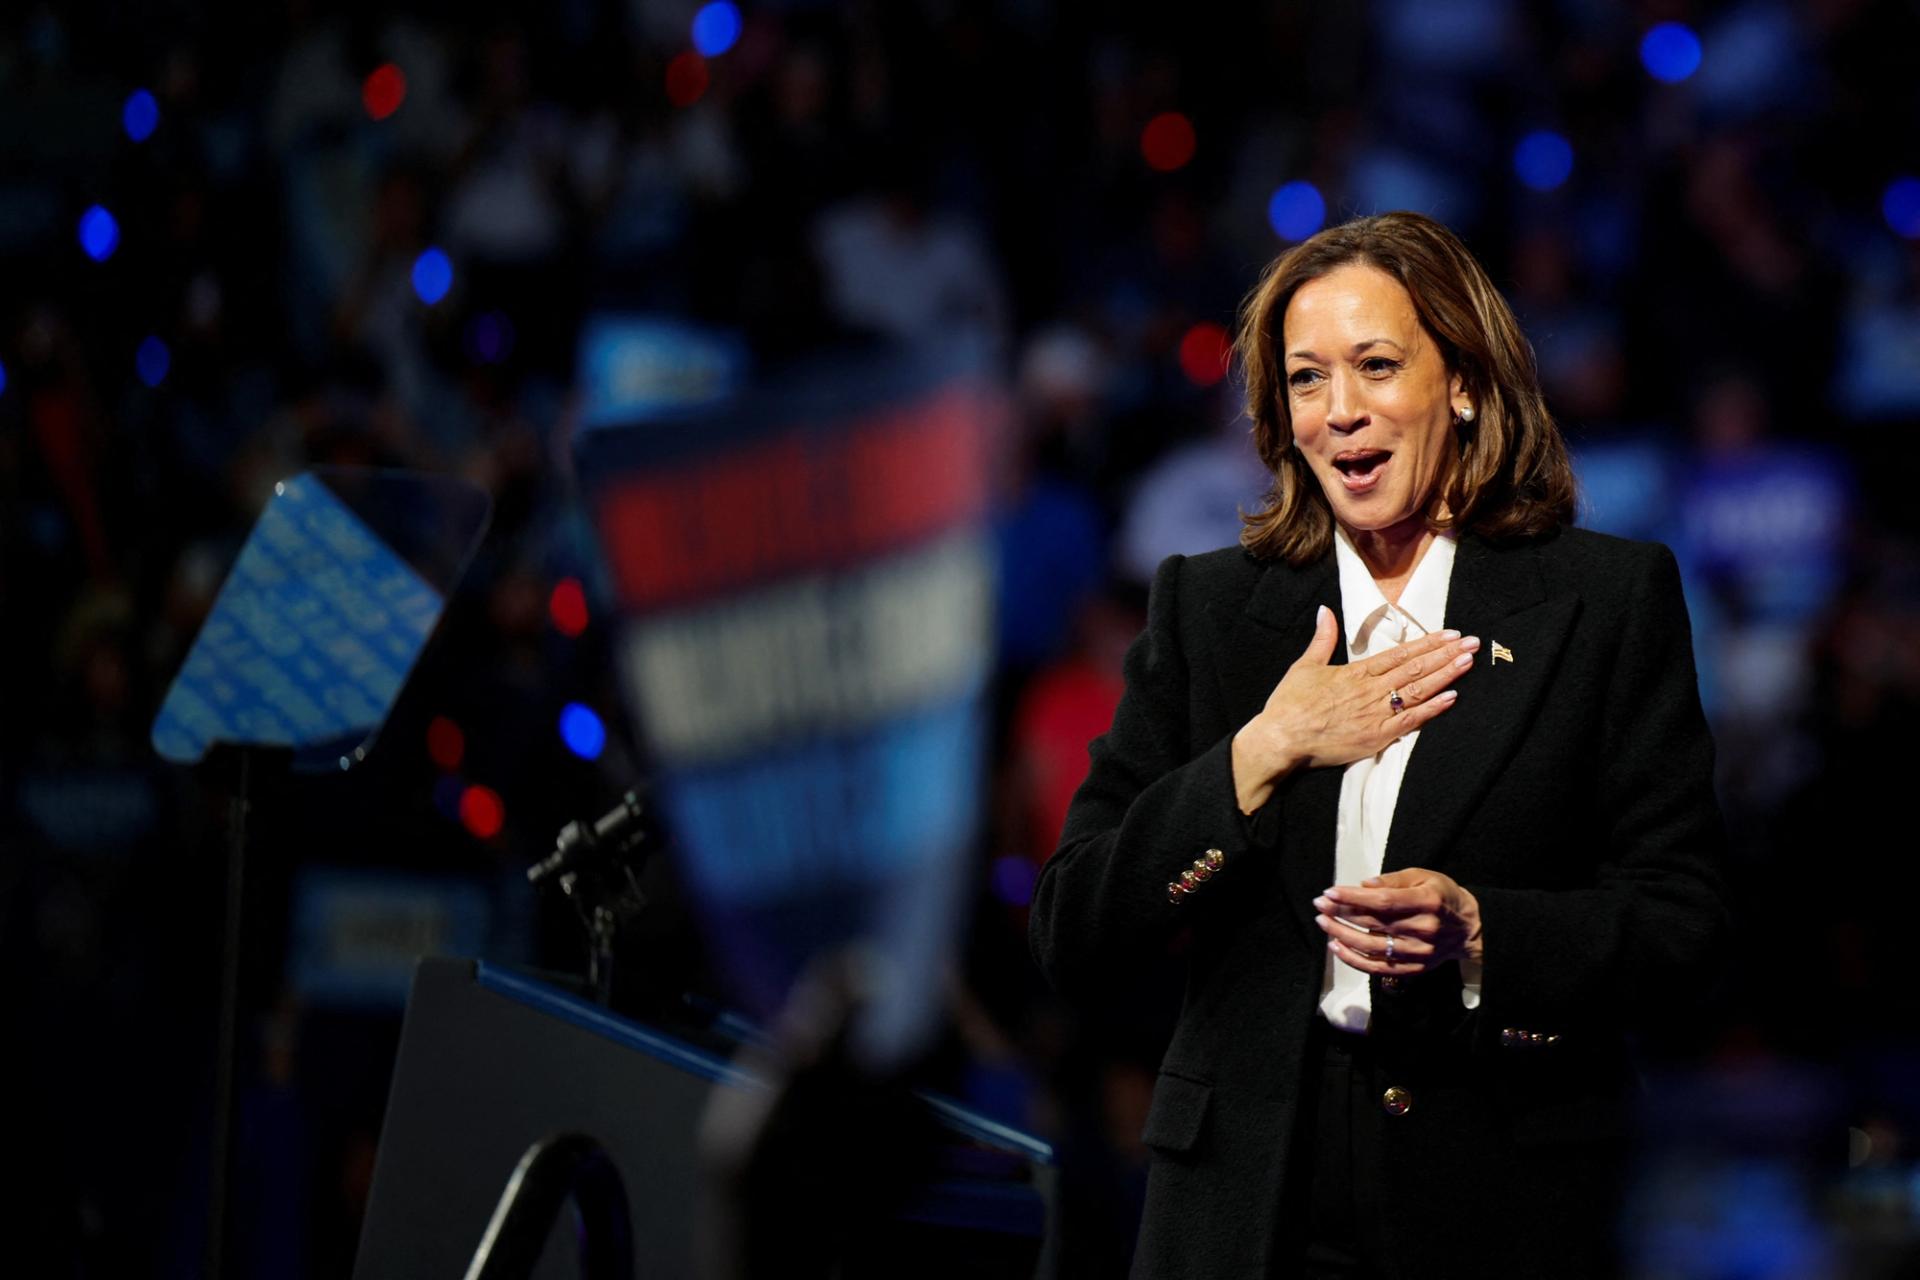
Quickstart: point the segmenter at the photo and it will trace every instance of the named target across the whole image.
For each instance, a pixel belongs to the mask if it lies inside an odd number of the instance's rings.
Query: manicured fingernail
[[[1324,930],[1329,930],[1331,927],[1331,922],[1327,916],[1317,914],[1314,918],[1316,924]]]
[[[1453,665],[1455,668],[1464,669],[1470,667],[1473,663],[1474,659],[1472,653],[1462,653],[1454,660]]]
[[[1456,700],[1458,695],[1457,691],[1450,689],[1434,696],[1433,702],[1440,704],[1449,704]]]
[[[1324,891],[1324,896],[1329,899],[1337,900],[1341,897],[1338,887],[1331,887]]]
[[[1469,652],[1476,650],[1480,647],[1481,642],[1478,637],[1470,636],[1462,640],[1461,647],[1462,649]]]
[[[1460,638],[1461,634],[1458,630],[1447,629],[1440,633],[1442,638],[1448,640],[1452,640]]]
[[[1324,895],[1316,897],[1313,901],[1313,905],[1317,908],[1324,910],[1332,905],[1331,899]]]

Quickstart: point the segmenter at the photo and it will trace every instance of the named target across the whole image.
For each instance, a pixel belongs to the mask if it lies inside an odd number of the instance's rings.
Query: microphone
[[[636,792],[629,790],[614,808],[590,824],[576,820],[561,829],[554,851],[526,872],[529,883],[536,885],[574,870],[580,862],[596,854],[614,857],[624,853],[646,839],[645,808]]]

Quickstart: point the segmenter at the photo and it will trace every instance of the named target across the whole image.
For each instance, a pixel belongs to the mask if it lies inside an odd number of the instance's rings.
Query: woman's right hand
[[[1266,802],[1276,783],[1297,768],[1344,765],[1374,754],[1399,737],[1418,728],[1450,707],[1458,694],[1447,687],[1469,667],[1480,642],[1477,637],[1460,637],[1458,631],[1444,631],[1417,638],[1358,663],[1330,664],[1338,642],[1338,625],[1332,610],[1321,605],[1312,642],[1271,693],[1263,710],[1237,732],[1232,743],[1233,770],[1239,807],[1249,815]],[[1404,709],[1393,711],[1389,694],[1397,689]]]

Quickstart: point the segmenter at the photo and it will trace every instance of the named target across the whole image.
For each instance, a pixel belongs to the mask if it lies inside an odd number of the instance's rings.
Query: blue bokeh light
[[[158,104],[153,94],[142,87],[130,94],[123,105],[122,120],[124,131],[134,143],[144,142],[156,131],[160,117]]]
[[[459,821],[460,801],[466,787],[465,781],[455,774],[444,774],[436,780],[432,793],[435,809],[450,821]]]
[[[991,886],[996,898],[1011,906],[1022,907],[1030,905],[1037,876],[1037,869],[1029,859],[1015,855],[1004,855],[993,860],[991,871]]]
[[[86,209],[79,222],[79,241],[85,253],[96,262],[105,262],[117,250],[120,240],[120,231],[117,221],[109,211],[102,206],[96,205]]]
[[[1536,191],[1551,191],[1563,184],[1571,174],[1573,163],[1573,150],[1569,141],[1558,133],[1548,130],[1538,130],[1528,134],[1516,145],[1513,157],[1514,170],[1524,185]]]
[[[1890,228],[1903,237],[1920,239],[1920,177],[1908,176],[1898,177],[1887,186],[1882,201],[1882,212]]]
[[[1675,83],[1685,80],[1697,71],[1702,61],[1702,47],[1698,36],[1683,23],[1669,22],[1656,25],[1647,31],[1640,44],[1640,57],[1645,68],[1654,78],[1667,83]]]
[[[598,759],[605,747],[606,731],[603,722],[593,710],[580,703],[569,703],[562,709],[559,722],[560,733],[567,747],[576,755],[589,761]]]
[[[437,247],[429,247],[416,258],[411,274],[412,285],[418,297],[429,306],[436,304],[444,298],[451,289],[453,278],[453,267],[447,255]]]
[[[141,380],[148,388],[157,388],[164,380],[170,370],[171,354],[167,344],[158,337],[150,335],[141,342],[136,353],[136,369]]]
[[[1303,240],[1317,232],[1325,222],[1326,210],[1323,196],[1311,183],[1302,180],[1287,183],[1276,190],[1270,199],[1267,211],[1269,223],[1277,235],[1288,240]]]
[[[0,393],[4,393],[6,385],[6,372],[4,364],[0,362]]]
[[[512,352],[516,335],[510,319],[500,311],[488,311],[475,316],[469,324],[466,335],[469,354],[478,362],[484,364],[499,364]]]
[[[738,39],[742,29],[742,20],[738,7],[727,0],[714,0],[699,9],[692,22],[692,41],[697,52],[707,58],[717,57],[731,49]]]

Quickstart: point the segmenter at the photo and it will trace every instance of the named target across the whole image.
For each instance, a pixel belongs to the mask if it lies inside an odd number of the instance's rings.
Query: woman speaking
[[[1572,1277],[1610,1275],[1634,1080],[1624,1036],[1634,1022],[1710,989],[1729,934],[1720,821],[1679,573],[1669,550],[1574,529],[1571,464],[1538,388],[1531,350],[1487,274],[1450,230],[1421,215],[1394,212],[1327,229],[1279,257],[1250,297],[1237,342],[1257,449],[1275,478],[1266,508],[1248,519],[1240,547],[1164,562],[1152,583],[1147,626],[1126,657],[1126,691],[1039,882],[1030,919],[1036,959],[1059,990],[1106,994],[1186,932],[1184,1006],[1156,1085],[1144,1136],[1153,1156],[1136,1276]]]

